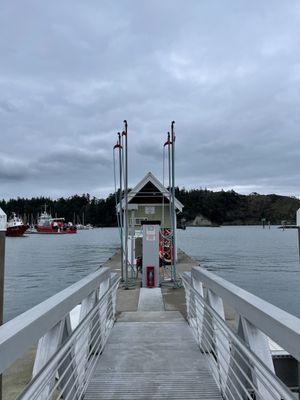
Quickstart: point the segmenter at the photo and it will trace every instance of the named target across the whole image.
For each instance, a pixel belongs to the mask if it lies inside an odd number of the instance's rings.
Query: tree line
[[[296,212],[300,205],[300,201],[294,197],[282,196],[274,194],[262,195],[255,193],[248,195],[239,194],[234,191],[212,191],[205,189],[197,189],[187,190],[183,188],[176,188],[176,196],[184,205],[183,212],[179,218],[183,218],[190,224],[199,214],[216,224],[258,224],[263,218],[273,224],[279,224],[284,220],[291,223],[295,221]],[[20,198],[0,201],[0,206],[9,216],[14,212],[26,219],[28,223],[36,222],[38,216],[44,209],[45,203],[48,211],[53,216],[64,217],[66,221],[89,224],[101,227],[109,227],[116,226],[117,222],[115,212],[115,197],[113,193],[104,199],[99,199],[88,194],[82,194],[65,198],[53,199],[46,197]]]
[[[216,224],[240,225],[247,224],[259,224],[264,219],[272,224],[281,224],[283,220],[291,224],[295,222],[296,212],[300,207],[300,200],[294,197],[284,196],[274,194],[262,195],[254,192],[248,195],[240,194],[232,190],[228,191],[212,191],[205,189],[194,189],[190,190],[180,189],[176,189],[176,197],[184,204],[183,216],[188,221],[192,221],[196,216],[200,214]]]
[[[76,195],[66,198],[53,199],[46,197],[20,198],[0,201],[0,207],[5,211],[8,216],[14,212],[23,217],[27,223],[36,223],[38,216],[44,210],[46,205],[47,212],[51,214],[54,217],[64,217],[67,222],[90,224],[101,227],[116,225],[115,206],[115,195],[110,195],[105,199],[98,199],[87,194],[83,194],[81,195]]]

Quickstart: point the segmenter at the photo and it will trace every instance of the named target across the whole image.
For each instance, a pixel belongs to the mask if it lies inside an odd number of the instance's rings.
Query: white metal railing
[[[32,399],[80,399],[84,393],[95,366],[105,344],[115,319],[116,295],[119,282],[119,278],[106,267],[99,270],[5,324],[0,329],[0,374],[17,359],[32,345],[38,341],[38,345],[33,370],[33,378],[18,399]],[[80,309],[78,325],[72,329],[70,316],[74,309]]]
[[[185,289],[188,321],[195,337],[203,354],[207,359],[215,380],[218,385],[224,399],[228,400],[245,399],[267,400],[276,399],[292,400],[296,397],[275,374],[271,353],[269,348],[267,334],[280,345],[286,340],[283,336],[293,337],[296,342],[289,347],[299,347],[300,341],[300,320],[217,276],[199,267],[194,267],[191,273],[183,273],[182,278]],[[235,310],[236,331],[230,328],[225,321],[224,305],[223,300]],[[261,328],[267,327],[266,331]]]
[[[52,357],[26,388],[19,398],[23,400],[50,399],[80,399],[84,393],[91,377],[99,357],[103,349],[114,322],[116,289],[118,284],[117,278],[112,285],[98,301],[56,353]]]

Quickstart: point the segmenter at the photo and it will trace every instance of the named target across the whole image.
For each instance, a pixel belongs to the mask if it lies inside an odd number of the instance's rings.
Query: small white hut
[[[172,228],[170,208],[170,191],[149,171],[144,177],[128,194],[128,209],[129,242],[128,249],[130,254],[133,247],[134,254],[135,252],[135,244],[132,246],[130,242],[140,235],[141,229],[142,221],[159,221],[161,229]],[[181,212],[184,206],[179,200],[175,199],[175,228],[177,225],[177,214]],[[175,248],[177,251],[177,245],[176,228],[175,231]],[[118,204],[117,209],[118,213],[120,210],[120,204]],[[123,210],[125,202],[123,198],[122,205]],[[128,258],[131,259],[131,253]]]

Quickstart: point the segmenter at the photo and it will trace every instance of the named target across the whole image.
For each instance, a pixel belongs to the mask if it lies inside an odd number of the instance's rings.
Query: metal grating
[[[174,321],[174,313],[170,312],[170,319],[168,323],[168,312],[157,312],[162,322],[154,322],[158,318],[153,311],[147,323],[144,316],[139,323],[137,317],[135,322],[117,322],[113,329],[87,389],[84,400],[131,399],[189,399],[218,400],[222,398],[212,375],[205,355],[201,353],[192,335],[189,327],[185,321],[179,319]]]
[[[201,372],[192,371],[186,372],[180,372],[169,374],[165,372],[146,372],[140,373],[136,372],[124,373],[104,373],[94,378],[91,383],[84,400],[100,400],[122,399],[126,400],[145,399],[199,399],[203,400],[222,399],[216,385],[209,371]]]

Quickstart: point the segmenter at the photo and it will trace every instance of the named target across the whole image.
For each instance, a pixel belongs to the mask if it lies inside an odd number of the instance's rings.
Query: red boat
[[[28,225],[25,225],[22,220],[21,218],[17,217],[15,213],[13,213],[7,224],[6,236],[14,237],[18,237],[23,236],[27,229],[28,229]]]
[[[63,218],[54,218],[49,214],[45,210],[39,217],[37,225],[35,226],[37,233],[46,234],[73,234],[77,233],[76,225],[75,227],[71,222],[67,223],[65,223],[65,219]]]

